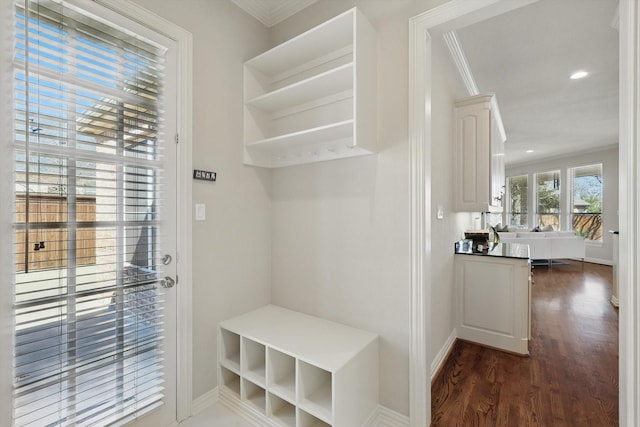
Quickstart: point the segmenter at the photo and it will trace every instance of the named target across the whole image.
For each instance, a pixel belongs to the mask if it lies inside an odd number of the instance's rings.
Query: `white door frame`
[[[429,426],[431,418],[430,325],[432,279],[431,274],[431,143],[431,38],[429,31],[435,27],[468,17],[477,10],[493,15],[500,8],[511,8],[507,3],[511,0],[452,0],[447,3],[411,18],[409,24],[409,126],[411,198],[411,323],[410,340],[410,426],[415,427]],[[619,149],[620,169],[619,173],[620,285],[620,361],[619,365],[620,397],[619,409],[621,426],[640,427],[638,403],[640,382],[640,337],[636,317],[640,307],[640,294],[636,289],[640,272],[637,266],[640,262],[637,244],[640,240],[638,192],[640,188],[638,140],[640,136],[640,43],[638,37],[640,26],[640,8],[635,0],[620,0],[620,122]]]
[[[192,404],[192,259],[191,253],[192,219],[192,182],[191,178],[192,162],[192,104],[193,76],[192,65],[193,45],[192,34],[173,23],[128,0],[92,0],[97,3],[175,41],[178,49],[177,56],[177,124],[178,134],[175,138],[178,142],[177,157],[177,239],[176,243],[177,253],[176,295],[177,299],[177,324],[176,381],[177,411],[176,418],[178,422],[191,416]]]

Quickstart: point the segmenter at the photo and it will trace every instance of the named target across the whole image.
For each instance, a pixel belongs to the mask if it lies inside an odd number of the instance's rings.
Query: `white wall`
[[[432,148],[431,157],[432,181],[431,185],[432,199],[432,249],[431,330],[431,348],[430,363],[437,362],[446,355],[445,346],[454,329],[453,308],[453,252],[454,242],[464,237],[464,230],[473,228],[473,213],[453,212],[454,156],[453,151],[454,125],[453,121],[455,100],[468,95],[453,64],[450,56],[442,37],[434,37],[432,44]],[[438,206],[442,206],[444,213],[444,219],[437,219],[436,215]]]
[[[556,170],[561,170],[561,202],[565,200],[568,191],[567,172],[568,168],[599,163],[603,163],[603,243],[587,242],[586,249],[586,259],[595,262],[612,263],[613,245],[612,235],[607,232],[611,230],[618,230],[618,150],[616,146],[608,149],[559,157],[535,162],[506,166],[506,176],[529,175],[529,211],[533,214],[529,216],[530,226],[532,227],[534,208],[533,185],[535,173]]]
[[[322,0],[269,30],[226,0],[192,0],[173,1],[135,0],[139,4],[187,29],[194,34],[194,168],[218,171],[218,183],[194,183],[193,203],[207,203],[207,222],[194,222],[193,238],[194,268],[194,370],[193,387],[194,399],[216,386],[216,356],[215,329],[218,321],[269,302],[376,332],[380,335],[380,404],[408,415],[409,389],[409,366],[408,353],[410,314],[409,247],[409,174],[407,121],[408,99],[408,19],[445,0]],[[380,151],[377,155],[281,169],[271,171],[242,166],[242,62],[354,6],[358,6],[377,28],[379,39],[379,87],[378,132]],[[445,237],[448,248],[459,235]]]
[[[270,299],[271,253],[271,207],[270,194],[271,178],[268,171],[242,165],[242,62],[269,48],[267,29],[228,1],[192,0],[171,1],[135,0],[141,5],[191,32],[194,40],[193,167],[218,172],[216,183],[193,182],[193,203],[206,203],[207,219],[203,222],[193,222],[193,398],[213,389],[217,384],[217,360],[216,327],[220,321],[268,303]]]
[[[409,371],[410,292],[409,175],[407,116],[408,104],[408,19],[427,8],[425,2],[399,0],[392,2],[385,0],[323,0],[273,28],[272,39],[274,43],[282,42],[356,5],[369,19],[377,30],[379,43],[378,80],[378,140],[380,148],[378,155],[273,170],[273,270],[272,301],[276,304],[375,332],[380,335],[380,404],[398,412],[408,415],[409,397],[408,375]]]

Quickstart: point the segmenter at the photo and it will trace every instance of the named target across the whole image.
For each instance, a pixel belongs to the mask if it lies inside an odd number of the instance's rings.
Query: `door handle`
[[[160,280],[160,285],[164,288],[172,288],[174,285],[175,287],[175,280],[169,276],[164,277],[166,278]]]

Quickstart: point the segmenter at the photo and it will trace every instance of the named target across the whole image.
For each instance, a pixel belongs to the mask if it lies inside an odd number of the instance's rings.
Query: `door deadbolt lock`
[[[175,280],[169,276],[164,277],[166,278],[160,280],[160,285],[164,288],[172,288],[175,284]]]
[[[172,259],[171,255],[167,254],[162,258],[162,261],[163,265],[169,265],[171,263]]]

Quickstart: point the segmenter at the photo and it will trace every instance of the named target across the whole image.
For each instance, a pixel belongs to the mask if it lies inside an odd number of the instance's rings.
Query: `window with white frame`
[[[588,240],[597,241],[602,241],[603,223],[603,168],[602,163],[569,168],[569,174],[571,186],[571,227],[578,235],[583,236]]]
[[[507,181],[508,189],[508,200],[507,223],[509,226],[521,228],[526,228],[528,224],[528,175],[521,175],[519,176],[508,177]]]
[[[561,173],[558,169],[553,171],[543,172],[535,174],[536,190],[536,212],[537,226],[542,228],[545,227],[551,227],[555,230],[560,230],[560,215],[561,211],[560,198]]]

